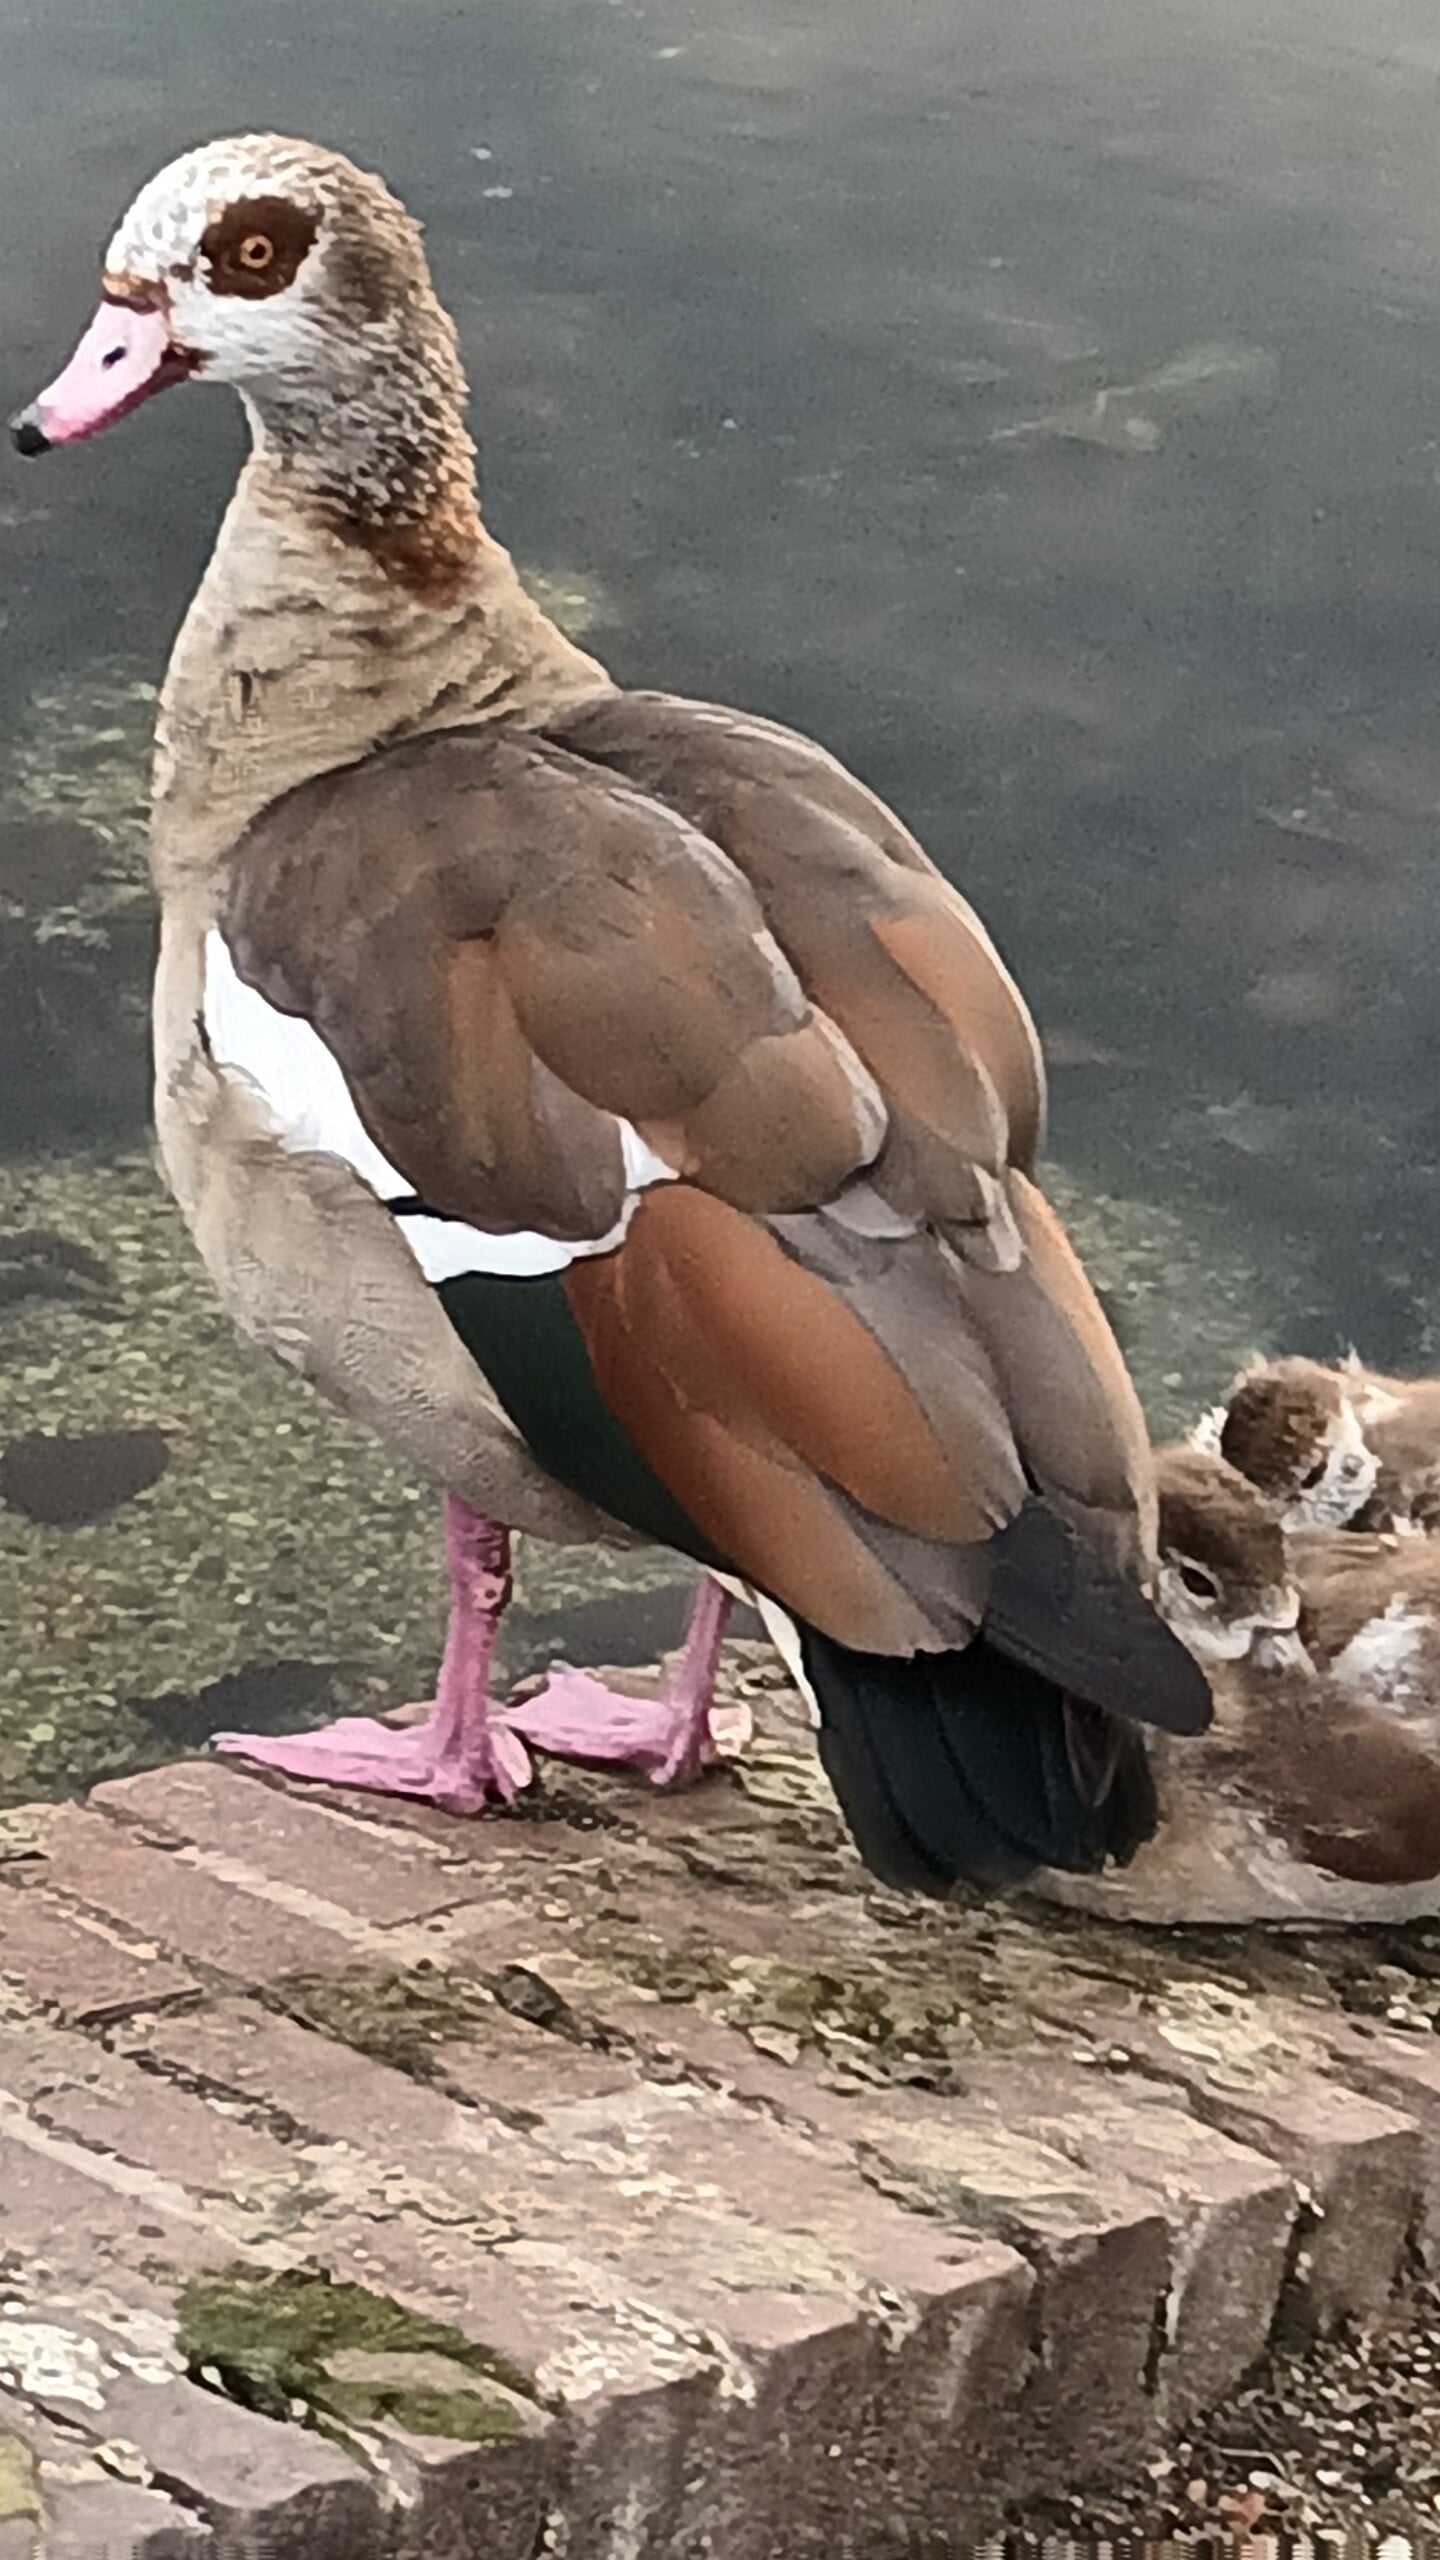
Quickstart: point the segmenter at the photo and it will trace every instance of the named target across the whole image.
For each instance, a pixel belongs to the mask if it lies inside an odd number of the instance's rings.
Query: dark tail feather
[[[991,1891],[1018,1882],[1039,1866],[1091,1872],[1110,1858],[1124,1864],[1155,1828],[1156,1805],[1143,1742],[1133,1730],[1072,1701],[1053,1681],[1001,1652],[981,1634],[964,1651],[899,1660],[855,1652],[807,1626],[800,1627],[802,1655],[821,1712],[820,1755],[863,1859],[885,1883],[942,1897],[962,1880]]]
[[[990,1543],[991,1576],[983,1623],[996,1649],[1094,1707],[1180,1735],[1198,1735],[1210,1726],[1212,1707],[1209,1685],[1201,1668],[1148,1600],[1133,1575],[1112,1563],[1046,1502],[1033,1496]]]

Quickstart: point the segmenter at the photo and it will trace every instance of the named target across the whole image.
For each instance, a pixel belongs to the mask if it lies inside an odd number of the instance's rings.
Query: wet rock
[[[682,1642],[694,1590],[694,1575],[678,1576],[673,1582],[603,1593],[554,1611],[526,1612],[516,1609],[506,1630],[505,1665],[514,1680],[548,1670],[558,1658],[582,1667],[649,1665]],[[737,1608],[731,1622],[734,1635],[759,1633],[759,1621],[748,1609]]]
[[[286,1659],[275,1663],[252,1663],[219,1678],[191,1694],[178,1692],[127,1701],[130,1711],[152,1726],[158,1738],[174,1749],[188,1751],[204,1748],[218,1731],[239,1730],[254,1733],[286,1733],[325,1720],[333,1710],[334,1664]]]
[[[42,934],[27,917],[6,916],[0,907],[0,1146],[15,1159],[42,1147],[81,1146],[137,1137],[148,1125],[150,1102],[145,986],[153,964],[154,924],[149,909],[132,910],[104,929],[90,925],[74,910],[56,910]]]
[[[43,1526],[72,1528],[105,1519],[158,1482],[170,1464],[166,1435],[155,1428],[125,1431],[72,1434],[32,1433],[9,1443],[0,1457],[0,1498],[10,1509]]]
[[[50,910],[74,900],[95,878],[107,848],[88,824],[67,818],[50,819],[37,815],[0,821],[0,898],[17,903],[28,914]]]
[[[31,1299],[84,1304],[114,1313],[115,1278],[104,1259],[73,1239],[54,1231],[36,1228],[0,1235],[0,1309]]]

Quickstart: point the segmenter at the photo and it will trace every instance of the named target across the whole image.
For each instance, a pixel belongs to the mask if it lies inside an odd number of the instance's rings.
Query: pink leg
[[[277,1738],[229,1733],[215,1736],[215,1747],[309,1780],[423,1798],[456,1813],[473,1813],[492,1801],[509,1802],[531,1776],[529,1758],[518,1735],[490,1721],[489,1676],[498,1625],[510,1595],[510,1533],[452,1495],[446,1504],[446,1545],[451,1587],[449,1628],[435,1701],[423,1723],[397,1727],[372,1718],[346,1718],[313,1733]]]
[[[584,1671],[557,1667],[537,1694],[502,1711],[505,1725],[542,1751],[579,1761],[618,1762],[643,1769],[659,1787],[692,1781],[715,1754],[714,1742],[722,1736],[734,1748],[730,1711],[712,1711],[714,1686],[730,1599],[720,1585],[707,1577],[696,1594],[679,1669],[661,1698],[628,1695]]]

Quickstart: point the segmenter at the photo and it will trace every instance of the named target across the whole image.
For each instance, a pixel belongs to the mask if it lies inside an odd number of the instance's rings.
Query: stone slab
[[[478,1883],[474,1867],[404,1833],[308,1800],[219,1761],[181,1763],[101,1786],[90,1796],[91,1807],[168,1844],[226,1853],[277,1884],[294,1885],[380,1926],[422,1919],[462,1902]]]
[[[156,2079],[94,2040],[49,2027],[42,2019],[0,2024],[0,2088],[23,2105],[30,2124],[92,2153],[152,2171],[196,2196],[235,2201],[252,2189],[296,2176],[294,2157],[273,2135],[246,2120],[237,2108],[207,2103],[174,2081]]]
[[[864,1879],[822,1801],[786,1766],[665,1800],[643,1787],[558,1779],[542,1818],[459,1824],[419,1809],[286,1789],[218,1763],[157,1772],[38,1815],[39,1851],[0,1877],[0,2267],[24,2310],[103,2342],[122,2320],[170,2338],[178,2291],[198,2269],[310,2267],[378,2290],[509,2358],[533,2384],[512,2438],[481,2447],[381,2430],[391,2492],[313,2431],[257,2417],[164,2364],[115,2363],[96,2407],[63,2413],[30,2375],[25,2418],[96,2449],[107,2430],[130,2441],[148,2476],[55,2481],[126,2560],[172,2560],[165,2533],[220,2560],[523,2560],[562,2549],[570,2560],[916,2560],[973,2546],[1006,2507],[1128,2468],[1234,2382],[1290,2300],[1321,2325],[1383,2307],[1408,2229],[1440,2235],[1440,2079],[1423,2040],[1348,2020],[1301,1965],[1246,1950],[1217,1989],[1203,1956],[1081,1923],[908,1905]]]
[[[213,2264],[218,2253],[203,2211],[148,2177],[118,2178],[104,2158],[52,2137],[36,2141],[25,2127],[17,2132],[14,2110],[0,2101],[0,2263],[18,2267],[40,2285],[55,2280],[118,2284],[129,2299],[170,2300],[175,2270],[188,2273]]]
[[[262,1877],[252,1890],[201,1867],[193,1851],[160,1848],[86,1807],[58,1806],[46,1827],[44,1881],[79,1913],[107,1922],[137,1942],[156,1945],[174,1961],[182,1952],[204,1971],[259,1984],[291,1971],[335,1969],[354,1960],[355,1940],[265,1891]]]
[[[1200,2119],[1281,2165],[1300,2190],[1309,2217],[1295,2257],[1287,2313],[1291,2332],[1330,2331],[1344,2321],[1370,2321],[1383,2313],[1395,2287],[1422,2205],[1426,2159],[1421,2131],[1413,2117],[1298,2061],[1258,2060],[1248,2074],[1218,2066],[1205,2052],[1186,2048],[1153,2019],[1109,2018],[1093,2024],[1097,2042],[1141,2071],[1182,2090]]]
[[[102,2479],[47,2487],[42,2540],[36,2550],[36,2560],[217,2560],[216,2538],[212,2530],[161,2494],[117,2479]]]
[[[1337,2071],[1348,2086],[1416,2124],[1420,2139],[1422,2171],[1419,2214],[1413,2235],[1429,2265],[1440,2263],[1440,2038],[1434,2033],[1400,2032],[1365,2021],[1347,2019],[1326,2022],[1325,2039]]]
[[[155,1946],[119,1939],[96,1914],[76,1913],[37,1883],[6,1880],[0,1868],[0,1978],[23,1997],[77,2023],[94,2023],[175,2002],[196,1990],[195,1978],[177,1958],[161,1954]]]
[[[365,2279],[499,2344],[484,2288],[456,2293],[468,2250],[502,2199],[515,2233],[492,2233],[481,2271],[522,2270],[532,2292],[566,2268],[572,2300],[542,2306],[524,2339],[505,2336],[506,2351],[534,2360],[547,2386],[576,2395],[593,2448],[586,2495],[610,2472],[633,2485],[652,2430],[620,2421],[680,2357],[717,2405],[694,2413],[714,2513],[742,2479],[746,2517],[729,2514],[729,2543],[760,2511],[754,2488],[754,2435],[779,2424],[774,2410],[826,2402],[818,2379],[842,2368],[848,2404],[886,2410],[890,2435],[906,2433],[901,2412],[951,2410],[950,2468],[962,2433],[962,2375],[1003,2371],[1003,2354],[962,2343],[988,2323],[1011,2338],[1030,2283],[1019,2257],[995,2241],[945,2233],[879,2194],[841,2145],[801,2137],[706,2089],[608,2068],[597,2086],[591,2054],[553,2035],[549,2102],[531,2132],[516,2130],[508,2078],[514,2022],[498,2011],[467,2049],[472,2071],[485,2070],[490,2120],[474,2118],[451,2097],[250,2003],[224,2001],[190,2014],[174,2036],[163,2019],[144,2023],[129,2042],[154,2070],[173,2065],[232,2095],[267,2096],[304,2135],[316,2179],[327,2176],[314,2145],[342,2142],[371,2161],[348,2186],[395,2216],[416,2206],[419,2224],[308,2217],[308,2246],[332,2260],[340,2242]],[[791,2420],[788,2439],[796,2450],[765,2533],[774,2539],[784,2504],[809,2505],[836,2482],[828,2428],[822,2456]],[[439,2226],[446,2291],[424,2254],[425,2224]],[[925,2418],[911,2463],[936,2467],[933,2422]],[[969,2523],[979,2511],[953,2493],[947,2505]],[[661,2351],[659,2364],[635,2351],[648,2332]],[[547,2320],[553,2333],[542,2357],[537,2332]],[[524,2052],[529,2093],[535,2056]]]
[[[32,2560],[215,2560],[212,2528],[155,2487],[119,2475],[109,2462],[123,2463],[124,2455],[111,2451],[105,2460],[95,2459],[92,2439],[72,2423],[55,2424],[32,2399],[24,2404],[11,2392],[0,2388],[0,2479],[6,2478],[5,2449],[22,2444],[31,2456],[33,2487],[39,2510],[33,2531]]]
[[[309,2430],[276,2422],[127,2353],[99,2324],[73,2324],[22,2313],[7,2320],[2,2333],[12,2372],[23,2376],[23,2399],[46,2419],[144,2470],[145,2484],[171,2492],[212,2529],[222,2552],[250,2547],[278,2560],[356,2560],[381,2548],[381,2508],[374,2481],[353,2459]],[[30,2363],[24,2363],[27,2332],[35,2344]]]

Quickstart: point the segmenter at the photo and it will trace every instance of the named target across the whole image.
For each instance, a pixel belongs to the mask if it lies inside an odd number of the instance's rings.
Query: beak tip
[[[33,457],[51,450],[51,440],[45,431],[36,410],[32,408],[16,414],[9,422],[10,439],[16,452],[25,457]]]

